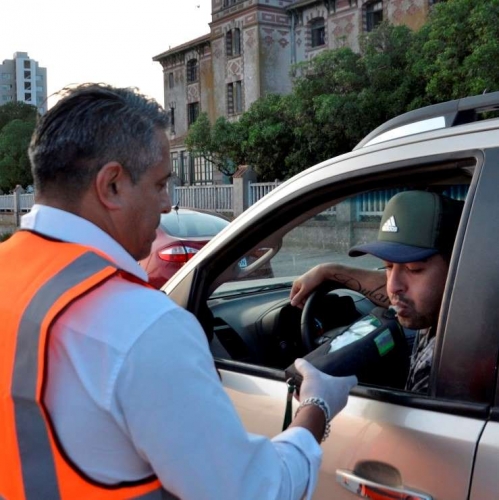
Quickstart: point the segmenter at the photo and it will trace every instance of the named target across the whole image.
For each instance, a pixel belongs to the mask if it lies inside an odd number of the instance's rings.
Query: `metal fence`
[[[174,203],[182,207],[195,208],[220,212],[233,212],[233,185],[211,185],[209,186],[177,186],[174,190]]]
[[[14,195],[4,195],[0,196],[0,211],[4,211],[13,212],[15,207],[15,199]]]
[[[233,213],[234,209],[233,198],[233,193],[234,189],[233,185],[211,185],[207,186],[178,186],[174,188],[174,203],[182,207],[212,210],[219,212],[228,212]],[[248,183],[248,206],[250,206],[277,187],[281,181],[274,181],[276,182]]]
[[[209,185],[207,186],[177,186],[174,188],[173,203],[185,208],[195,208],[220,212],[233,212],[233,185]],[[253,204],[277,187],[281,183],[278,181],[273,182],[255,183],[248,183],[248,194],[249,206]],[[15,195],[4,195],[0,197],[0,211],[12,212],[15,211]],[[34,202],[34,194],[20,194],[20,211],[25,212],[29,211]]]
[[[15,195],[14,194],[10,195],[0,195],[0,211],[7,212],[12,212],[16,211],[16,206]],[[28,193],[26,194],[19,194],[19,210],[22,212],[29,212],[34,203],[34,193]]]
[[[273,182],[249,183],[248,187],[249,193],[248,192],[249,206],[255,203],[276,188],[281,182],[277,180]]]
[[[34,203],[34,193],[30,193],[26,194],[21,194],[20,197],[20,208],[21,212],[29,212]]]
[[[177,186],[174,190],[174,203],[182,207],[209,210],[220,212],[233,213],[234,209],[233,198],[233,185],[212,185],[210,186]],[[357,207],[357,219],[361,220],[372,217],[380,217],[388,200],[400,190],[396,189],[369,192],[358,195],[355,200]],[[248,183],[248,197],[250,206],[277,187],[280,183],[279,181],[263,183]],[[15,195],[0,195],[0,211],[7,212],[16,212]],[[34,193],[19,194],[19,212],[29,212],[34,202]],[[464,200],[469,187],[463,185],[450,187],[444,194],[460,200]],[[335,213],[334,206],[328,211]]]
[[[361,194],[356,197],[357,209],[357,216],[358,220],[364,220],[370,217],[381,217],[387,202],[393,196],[403,189],[387,189],[389,190],[384,190],[369,192]],[[457,186],[452,186],[442,193],[445,195],[458,200],[465,200],[469,188],[465,185],[455,185]]]
[[[392,190],[387,190],[363,193],[357,196],[356,195],[357,213],[357,218],[360,220],[371,217],[380,217],[382,214],[388,200],[401,190],[395,189],[390,189]]]

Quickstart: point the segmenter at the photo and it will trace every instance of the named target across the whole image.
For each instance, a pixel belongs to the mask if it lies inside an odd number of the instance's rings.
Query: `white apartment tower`
[[[0,67],[0,106],[11,101],[21,101],[36,106],[41,114],[47,112],[47,73],[46,68],[39,67],[38,62],[30,58],[26,52],[15,52],[12,59],[4,60]]]

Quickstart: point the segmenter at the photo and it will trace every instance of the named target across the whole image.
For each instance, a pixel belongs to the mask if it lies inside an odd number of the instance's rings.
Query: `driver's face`
[[[448,270],[448,264],[442,256],[438,254],[423,261],[402,264],[386,262],[387,291],[391,304],[396,307],[398,319],[402,326],[412,329],[421,329],[436,325],[440,308]]]

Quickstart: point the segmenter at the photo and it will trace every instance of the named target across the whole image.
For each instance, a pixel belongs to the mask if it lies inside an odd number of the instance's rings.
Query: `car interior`
[[[286,205],[244,238],[217,261],[211,262],[207,271],[205,297],[197,314],[207,334],[215,360],[262,369],[283,371],[289,369],[295,359],[304,356],[325,372],[337,375],[357,374],[361,384],[400,389],[404,388],[415,331],[401,329],[388,309],[377,307],[354,286],[334,282],[326,283],[310,296],[303,310],[291,305],[289,297],[293,281],[312,267],[323,262],[334,262],[370,269],[382,269],[383,263],[370,255],[354,258],[348,257],[348,249],[355,244],[376,239],[381,213],[387,200],[400,190],[419,189],[439,192],[456,199],[464,200],[474,181],[476,158],[463,158],[410,168],[402,175],[387,177],[375,183],[367,177],[345,189],[325,185],[317,190],[314,196],[303,196]],[[357,340],[344,342],[345,334],[357,330],[361,332]],[[252,257],[250,265],[243,268],[237,263],[248,256]]]

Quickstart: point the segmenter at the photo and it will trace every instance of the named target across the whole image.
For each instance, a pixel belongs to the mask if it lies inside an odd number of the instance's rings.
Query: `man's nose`
[[[397,294],[405,291],[406,287],[404,276],[401,267],[397,265],[393,265],[393,266],[387,278],[387,290],[389,294]]]

